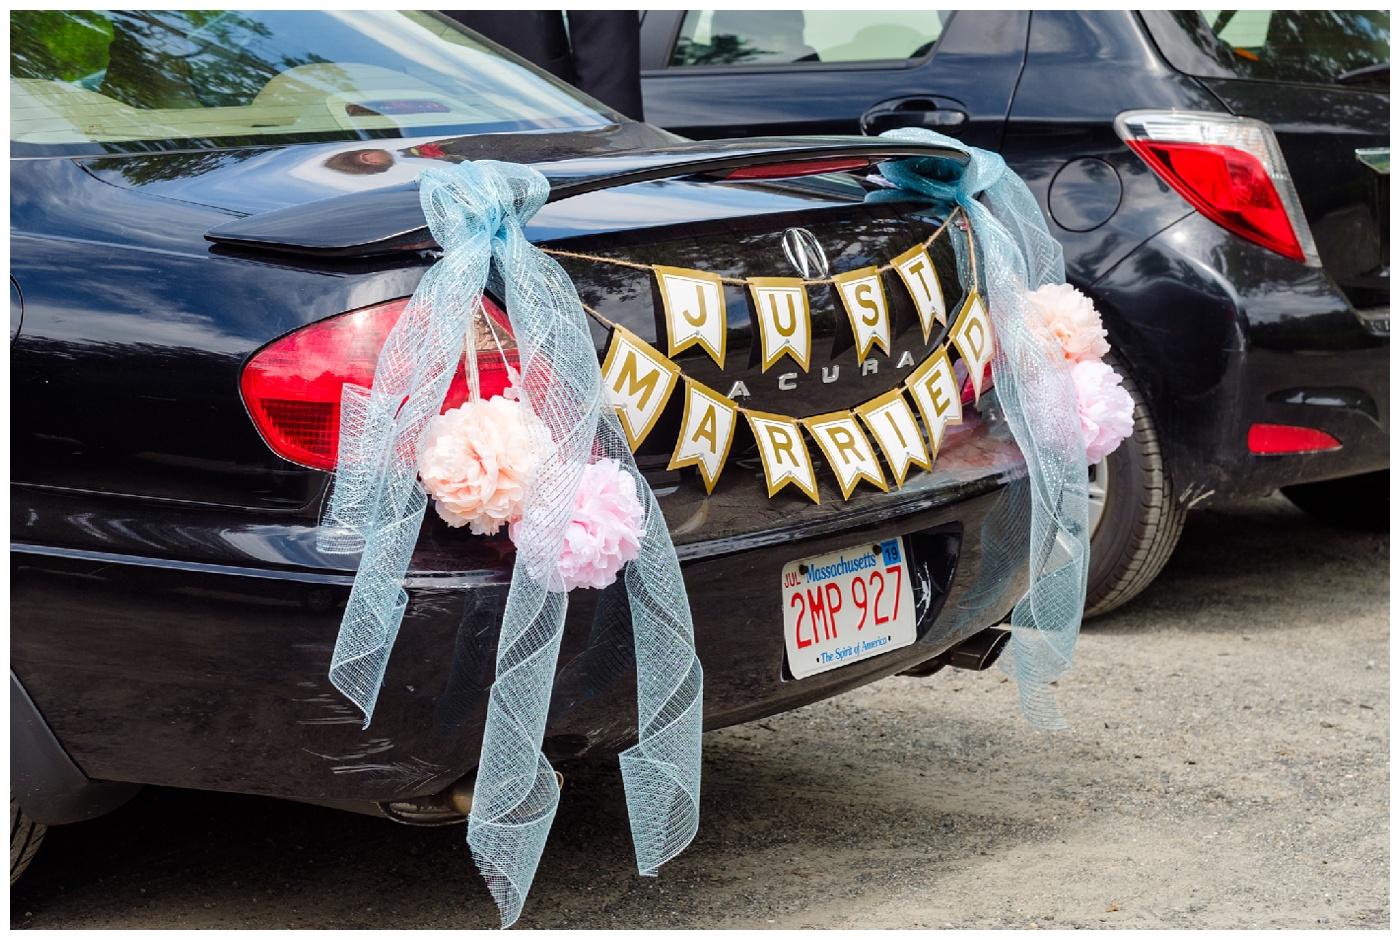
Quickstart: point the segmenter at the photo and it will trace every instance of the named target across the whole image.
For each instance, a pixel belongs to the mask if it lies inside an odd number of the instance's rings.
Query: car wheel
[[[1282,488],[1282,493],[1298,507],[1323,521],[1346,527],[1375,531],[1387,531],[1390,524],[1389,497],[1390,493],[1389,469],[1355,476]]]
[[[1187,511],[1177,502],[1154,423],[1138,388],[1119,363],[1112,363],[1123,377],[1123,385],[1135,402],[1133,434],[1103,460],[1089,468],[1089,522],[1091,537],[1085,617],[1101,615],[1127,602],[1148,586],[1162,569],[1179,540]]]
[[[36,822],[27,815],[12,795],[11,800],[11,885],[15,882],[32,860],[44,836],[47,827]]]

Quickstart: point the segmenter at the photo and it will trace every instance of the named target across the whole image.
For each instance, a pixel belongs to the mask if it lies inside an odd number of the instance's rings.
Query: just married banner
[[[754,435],[770,496],[791,485],[819,503],[817,476],[808,441],[815,443],[835,475],[844,499],[862,482],[884,491],[902,486],[913,466],[931,470],[948,426],[962,422],[961,396],[950,351],[964,362],[977,400],[994,347],[990,317],[976,284],[971,285],[944,342],[930,352],[893,389],[848,410],[803,416],[769,413],[741,406],[725,395],[685,374],[672,358],[697,345],[723,370],[727,353],[725,283],[743,284],[749,294],[762,352],[762,373],[788,359],[805,373],[812,368],[812,324],[809,290],[816,286],[833,286],[850,325],[860,365],[877,356],[892,356],[892,309],[883,274],[893,271],[913,302],[925,342],[949,321],[944,292],[927,247],[945,229],[880,266],[868,266],[821,279],[755,276],[740,280],[698,270],[552,252],[563,255],[651,270],[661,299],[664,351],[592,310],[588,312],[613,331],[602,369],[604,388],[634,452],[650,434],[674,394],[683,395],[683,414],[669,469],[695,467],[711,493],[724,469],[742,418]]]

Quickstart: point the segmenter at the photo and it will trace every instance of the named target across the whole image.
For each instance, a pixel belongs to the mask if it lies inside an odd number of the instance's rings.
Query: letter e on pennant
[[[907,378],[905,383],[918,408],[928,432],[931,457],[935,460],[948,425],[963,423],[959,388],[956,381],[952,364],[945,347],[941,347],[932,354]]]

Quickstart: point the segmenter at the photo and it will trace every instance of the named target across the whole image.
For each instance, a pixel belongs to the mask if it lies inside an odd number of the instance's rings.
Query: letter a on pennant
[[[722,282],[719,276],[707,272],[654,265],[665,309],[668,338],[668,356],[672,357],[697,343],[708,352],[718,366],[723,369],[726,350],[727,324]]]
[[[758,445],[770,497],[789,483],[794,484],[815,502],[820,503],[816,485],[814,468],[799,426],[795,420],[779,415],[754,412],[745,413]]]
[[[914,464],[926,469],[931,469],[931,463],[915,418],[902,394],[902,389],[896,388],[889,392],[858,407],[854,410],[877,440],[895,477],[897,487],[902,487],[910,465]]]
[[[763,355],[762,371],[765,371],[786,353],[806,372],[810,365],[811,331],[809,304],[804,282],[798,278],[751,277],[748,281],[760,330]]]
[[[968,370],[974,389],[974,400],[980,400],[983,379],[986,365],[991,362],[994,347],[990,319],[980,296],[973,291],[969,296],[951,331],[951,337]]]
[[[837,290],[849,317],[856,341],[858,360],[863,363],[872,347],[878,344],[888,356],[890,349],[891,328],[888,307],[878,269],[872,266],[833,276]]]
[[[809,417],[802,421],[826,456],[837,476],[844,499],[848,499],[859,481],[863,478],[883,491],[888,490],[872,446],[850,412],[839,412]]]
[[[946,310],[940,284],[931,259],[923,246],[917,246],[893,259],[893,265],[899,273],[915,303],[922,327],[924,343],[928,342],[934,321],[946,325]]]
[[[673,470],[688,466],[698,467],[708,493],[712,493],[730,450],[738,417],[738,410],[729,399],[700,384],[687,380],[685,405],[681,431],[668,468]]]
[[[935,459],[948,425],[962,423],[960,393],[946,347],[941,347],[932,354],[907,378],[905,383],[918,408],[928,432],[931,457]]]
[[[612,341],[602,368],[605,395],[618,414],[631,449],[635,451],[653,427],[668,400],[679,374],[679,368],[635,335],[621,328],[615,328]]]

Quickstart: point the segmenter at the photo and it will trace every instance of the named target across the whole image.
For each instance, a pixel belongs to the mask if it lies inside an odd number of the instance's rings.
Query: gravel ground
[[[1277,498],[1191,514],[1181,545],[1160,579],[1135,602],[1085,628],[1073,673],[1059,684],[1059,701],[1072,727],[1058,735],[1034,732],[1019,717],[1015,689],[997,670],[890,679],[801,711],[707,735],[701,834],[656,880],[635,876],[617,767],[603,760],[568,765],[561,809],[520,927],[545,928],[712,927],[1388,928],[1389,924],[1389,536],[1341,531],[1315,522]],[[469,860],[462,829],[409,829],[371,818],[258,798],[152,789],[105,819],[52,830],[30,871],[11,891],[11,924],[23,927],[490,927],[495,911]]]

